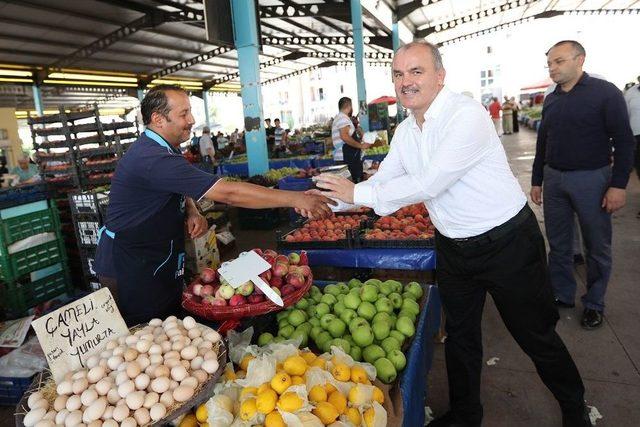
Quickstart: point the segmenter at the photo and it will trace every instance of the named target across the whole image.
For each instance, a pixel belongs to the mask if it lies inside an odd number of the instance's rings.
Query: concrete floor
[[[635,173],[631,178],[627,194],[627,206],[614,215],[614,269],[607,296],[607,310],[603,327],[595,331],[584,331],[579,324],[582,307],[561,311],[561,318],[557,329],[573,356],[585,382],[587,404],[596,408],[603,418],[597,420],[597,427],[628,427],[640,425],[640,338],[637,327],[640,322],[640,297],[635,289],[640,273],[640,219],[635,218],[640,209],[640,184]],[[485,415],[483,427],[548,427],[561,425],[560,412],[554,399],[539,379],[531,362],[517,346],[505,328],[490,298],[488,298],[483,320],[484,359],[499,358],[493,366],[484,365],[482,392]],[[524,128],[519,134],[502,137],[513,170],[527,194],[529,189],[531,166],[535,149],[535,133]],[[429,386],[428,404],[435,414],[441,414],[448,409],[448,395],[443,346],[437,344],[432,368],[428,378]],[[228,256],[254,247],[275,248],[274,231],[245,231],[235,227],[234,232],[238,240],[236,247]],[[13,425],[13,408],[0,407],[0,427]],[[579,282],[584,288],[585,272],[582,266],[576,272]],[[541,207],[533,207],[543,227]]]
[[[627,193],[627,206],[614,215],[613,257],[614,267],[606,299],[605,324],[594,332],[582,329],[579,324],[582,308],[578,303],[574,309],[562,309],[557,329],[572,355],[581,373],[585,384],[587,405],[595,407],[602,418],[597,420],[597,426],[640,426],[640,334],[637,326],[640,322],[640,298],[636,292],[640,273],[640,220],[635,216],[640,210],[640,185],[635,172],[631,178]],[[491,427],[548,427],[561,425],[560,411],[552,395],[541,382],[532,363],[516,344],[504,326],[491,299],[488,297],[483,319],[484,365],[482,381],[482,395],[485,415],[483,425]],[[502,140],[512,168],[526,194],[530,188],[531,167],[535,150],[535,133],[526,129],[518,134],[503,136]],[[429,391],[428,404],[435,414],[441,414],[448,409],[448,393],[443,346],[438,344],[434,357],[434,364],[429,377]],[[583,292],[586,277],[584,265],[575,270],[579,286],[578,297]],[[533,205],[540,224],[544,226],[542,208]],[[493,357],[500,358],[495,365],[490,366],[485,363]]]

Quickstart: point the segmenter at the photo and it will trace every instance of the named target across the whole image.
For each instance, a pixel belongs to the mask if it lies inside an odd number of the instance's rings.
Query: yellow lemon
[[[285,372],[290,375],[294,376],[301,376],[306,372],[307,368],[307,363],[305,359],[301,356],[295,355],[296,356],[291,356],[287,358],[284,362],[283,367]]]
[[[287,426],[282,417],[278,411],[273,411],[270,413],[266,415],[264,426],[267,427],[285,427]]]
[[[236,377],[239,379],[244,379],[246,376],[246,371],[242,370],[238,370],[236,373]]]
[[[336,391],[332,392],[328,397],[327,402],[333,405],[340,414],[345,413],[347,406],[347,399],[343,394],[336,390]]]
[[[272,379],[270,384],[272,389],[280,395],[289,387],[292,385],[292,381],[289,375],[283,372],[276,374]]]
[[[240,395],[241,399],[242,398],[250,394],[254,396],[257,394],[258,389],[255,387],[245,387],[241,390]]]
[[[276,392],[270,389],[257,394],[256,401],[256,406],[258,411],[264,414],[268,414],[274,410],[276,406],[278,400],[278,396]]]
[[[205,404],[200,404],[202,405],[199,405],[195,413],[197,421],[201,423],[207,422],[208,418],[208,413],[207,408]]]
[[[313,410],[312,413],[320,419],[323,424],[328,425],[334,422],[338,418],[339,414],[334,406],[327,402],[319,402]]]
[[[267,383],[263,383],[257,390],[257,394],[260,394],[268,390],[272,390],[272,389],[269,382],[265,382]]]
[[[280,398],[277,404],[278,408],[284,411],[293,413],[300,409],[304,403],[302,399],[296,393],[292,392],[285,392]]]
[[[317,367],[324,370],[326,367],[326,360],[321,357],[317,357],[312,363],[311,366],[316,367]]]
[[[314,403],[327,401],[327,393],[324,387],[319,385],[314,385],[309,392],[309,397],[310,401],[314,402]]]
[[[376,401],[382,405],[384,402],[384,395],[381,389],[376,386],[374,386],[373,396],[372,396],[374,401]]]
[[[257,411],[256,402],[256,398],[249,398],[244,401],[240,406],[240,415],[242,419],[246,421],[252,419],[255,415]]]
[[[195,415],[191,413],[189,413],[182,419],[179,425],[179,427],[198,427],[198,421]]]
[[[305,379],[300,376],[293,376],[291,377],[292,381],[292,385],[300,385],[305,384]]]
[[[247,371],[248,369],[249,362],[254,359],[256,357],[250,354],[246,354],[241,360],[239,365],[242,370]]]
[[[375,412],[373,407],[371,407],[364,412],[364,419],[366,427],[372,427],[374,426],[375,416]]]
[[[339,381],[346,382],[350,380],[351,376],[351,370],[348,365],[347,365],[343,363],[340,363],[336,365],[335,364],[331,371],[332,375]]]
[[[367,401],[365,396],[364,389],[360,385],[356,384],[355,386],[351,388],[348,394],[348,400],[352,405],[356,406],[360,406],[368,402]]]
[[[364,384],[368,382],[368,376],[365,370],[365,369],[360,366],[355,365],[351,369],[350,375],[350,379],[352,382]]]
[[[306,352],[301,352],[300,356],[306,361],[307,365],[311,365],[317,358],[317,357],[314,353],[309,351],[304,351]]]
[[[361,424],[361,417],[360,413],[357,409],[353,407],[349,407],[346,411],[346,415],[349,421],[356,426],[360,426]]]
[[[229,366],[225,368],[224,374],[225,380],[229,381],[233,381],[237,379],[237,375],[236,374],[231,366]]]
[[[337,390],[335,386],[331,383],[329,383],[329,382],[325,384],[325,388],[327,395],[328,395]]]
[[[280,362],[279,361],[276,365],[276,371],[278,372],[283,371],[283,364]]]

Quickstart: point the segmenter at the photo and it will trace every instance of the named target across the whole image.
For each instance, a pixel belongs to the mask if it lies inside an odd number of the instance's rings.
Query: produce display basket
[[[305,284],[294,292],[282,298],[284,303],[284,307],[280,307],[268,299],[258,304],[248,304],[237,306],[215,306],[195,301],[193,297],[183,294],[182,301],[182,307],[189,312],[194,314],[202,318],[213,321],[236,321],[246,317],[252,317],[267,314],[271,312],[279,311],[296,303],[308,292],[312,285],[313,280],[313,276],[309,275]]]
[[[213,395],[213,390],[224,370],[227,362],[227,347],[224,340],[220,340],[217,345],[219,368],[205,383],[199,385],[193,397],[189,400],[181,404],[175,403],[173,407],[167,409],[166,417],[156,422],[147,425],[162,426],[167,425],[177,418],[190,412],[192,408],[205,402]],[[15,423],[16,427],[24,427],[24,417],[28,411],[28,407],[27,402],[30,395],[37,391],[42,391],[46,398],[48,388],[50,389],[49,393],[55,394],[55,386],[49,370],[44,371],[36,374],[29,388],[24,394],[16,407],[15,416]],[[145,325],[138,325],[130,329],[134,330]]]
[[[409,239],[387,240],[366,239],[365,236],[366,230],[374,228],[375,219],[372,219],[362,222],[357,237],[357,246],[361,248],[416,248],[433,249],[435,246],[435,238],[431,237],[426,239]]]
[[[277,242],[277,250],[295,250],[318,249],[350,249],[355,247],[354,242],[354,238],[357,233],[357,230],[349,230],[346,234],[347,239],[342,239],[331,241],[311,241],[289,242],[285,240],[287,236],[295,232],[298,229],[295,229],[283,234],[276,230]]]

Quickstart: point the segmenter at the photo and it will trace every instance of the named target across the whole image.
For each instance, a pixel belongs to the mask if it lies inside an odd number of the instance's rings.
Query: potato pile
[[[85,363],[86,369],[68,373],[57,386],[53,397],[49,400],[44,389],[30,395],[27,403],[30,410],[24,417],[24,426],[46,427],[55,425],[98,427],[125,426],[129,427],[142,426],[162,419],[171,409],[192,398],[197,388],[219,369],[217,347],[221,337],[215,330],[198,324],[192,317],[185,317],[182,321],[171,315],[166,320],[152,319],[147,326],[127,336],[122,336],[107,343],[105,350],[88,358]]]

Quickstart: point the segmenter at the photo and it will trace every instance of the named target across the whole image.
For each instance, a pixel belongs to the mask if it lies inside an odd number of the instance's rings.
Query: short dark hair
[[[280,122],[280,119],[279,118],[275,118],[274,121],[275,122]]]
[[[270,122],[272,120],[269,118],[265,118],[264,120],[265,122],[268,121]]]
[[[342,97],[341,99],[340,97],[338,104],[339,110],[341,110],[348,105],[352,103],[351,99],[348,97]]]
[[[168,104],[168,99],[166,95],[166,91],[174,91],[181,92],[185,94],[187,93],[182,87],[175,85],[162,84],[153,87],[152,89],[147,92],[141,103],[141,113],[144,125],[149,125],[151,122],[151,117],[154,112],[167,116],[170,111]]]
[[[586,51],[582,44],[581,45],[578,41],[572,40],[562,40],[553,45],[544,55],[548,55],[550,51],[554,48],[564,44],[570,44],[574,50],[577,55],[587,56],[586,55]]]

